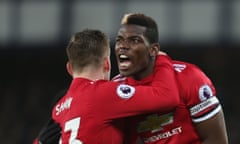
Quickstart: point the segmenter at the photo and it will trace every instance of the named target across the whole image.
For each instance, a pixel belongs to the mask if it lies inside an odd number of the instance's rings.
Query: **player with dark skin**
[[[67,66],[67,70],[72,77],[72,81],[67,92],[65,94],[55,105],[52,111],[52,116],[53,120],[61,125],[61,140],[62,144],[121,144],[124,139],[120,129],[122,124],[121,119],[131,116],[158,111],[163,111],[174,110],[178,104],[179,100],[178,90],[173,68],[171,64],[171,59],[167,56],[161,56],[159,60],[159,65],[156,66],[156,72],[162,77],[154,77],[152,85],[148,86],[144,85],[131,86],[127,84],[122,84],[110,81],[110,72],[111,68],[110,61],[110,49],[107,37],[105,34],[98,30],[91,30],[87,29],[73,35],[66,49],[68,59]],[[155,55],[158,53],[152,50],[151,55]]]
[[[154,25],[155,29],[151,27],[152,23],[155,23],[153,19],[143,14],[128,14],[123,17],[121,25],[116,38],[115,51],[116,56],[120,75],[124,76],[128,78],[136,80],[135,83],[141,83],[145,78],[154,73],[154,68],[155,60],[157,56],[152,56],[148,54],[153,50],[160,50],[160,46],[158,42],[158,32],[157,25]],[[194,127],[199,138],[195,138],[201,141],[195,143],[210,144],[228,144],[228,138],[226,130],[224,116],[222,108],[219,103],[218,110],[212,110],[216,112],[215,113],[211,111],[212,115],[211,117],[205,119],[200,122],[188,122]],[[197,76],[189,74],[189,77],[192,77],[193,81],[198,81],[200,78]],[[185,95],[188,92],[182,90],[181,94]],[[159,51],[159,55],[167,55],[164,53]],[[159,141],[154,142],[160,144],[165,142]],[[195,86],[193,85],[189,85],[189,89]],[[165,143],[174,143],[176,142],[169,141]],[[179,82],[180,88],[182,83],[183,82]],[[180,81],[184,81],[183,79],[177,79]],[[126,79],[125,81],[127,84],[128,82]],[[181,74],[176,74],[180,75],[181,78]],[[127,136],[131,136],[131,134]]]
[[[158,42],[158,31],[156,25],[156,29],[150,29],[146,27],[144,23],[139,24],[139,22],[135,22],[135,25],[131,22],[126,22],[127,15],[125,16],[122,23],[121,27],[118,32],[116,39],[116,43],[115,47],[118,64],[119,71],[122,76],[125,76],[131,80],[126,82],[132,82],[140,84],[145,81],[145,78],[153,75],[154,71],[155,60],[157,59],[158,55],[150,55],[156,53],[156,51],[160,50],[160,46]],[[199,143],[206,144],[228,144],[228,138],[225,125],[224,117],[222,108],[218,112],[211,117],[203,121],[196,123],[191,122],[191,125],[195,128],[196,134],[199,138]],[[132,135],[128,135],[130,140],[126,139],[126,143],[130,144],[136,142],[131,140]],[[193,81],[194,79],[198,80],[200,78],[189,75],[189,77],[193,77]],[[119,77],[113,80],[119,82]],[[175,143],[170,141],[165,144],[170,144]],[[141,14],[135,14],[141,16],[145,17],[145,15]],[[165,142],[155,142],[158,144],[161,144]],[[165,53],[159,52],[159,54],[165,55]],[[128,14],[131,15],[136,15],[134,14]],[[181,93],[185,93],[184,91]],[[180,86],[181,88],[181,81]]]
[[[56,141],[49,141],[47,143],[58,143],[59,138],[57,139],[51,136],[61,130],[61,134],[60,143],[65,144],[81,143],[98,144],[123,143],[124,139],[121,125],[124,118],[145,113],[150,113],[156,111],[163,111],[175,109],[179,102],[179,96],[174,71],[171,65],[171,59],[167,56],[162,56],[159,60],[160,64],[156,66],[157,73],[161,73],[162,77],[155,78],[152,86],[134,86],[108,81],[110,77],[110,49],[108,40],[105,34],[98,30],[91,30],[87,29],[73,35],[66,49],[68,58],[67,67],[68,72],[73,78],[68,90],[56,103],[52,111],[52,119],[49,123],[50,128],[45,130],[51,132],[47,135]],[[46,143],[39,138],[35,143]],[[150,55],[157,55],[157,51],[152,51]],[[55,135],[59,137],[59,133]],[[170,99],[166,97],[172,97]],[[60,124],[60,130],[58,124]]]

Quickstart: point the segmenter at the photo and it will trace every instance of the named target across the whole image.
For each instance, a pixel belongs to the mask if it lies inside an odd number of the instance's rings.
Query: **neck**
[[[73,72],[73,73],[72,77],[75,78],[84,78],[94,81],[100,79],[104,79],[104,73],[99,69],[93,68],[95,69],[90,68],[86,68],[81,72]]]
[[[150,63],[148,67],[144,69],[142,69],[142,70],[137,73],[139,74],[135,74],[131,77],[136,80],[141,80],[153,73],[155,63],[153,62],[154,63]]]

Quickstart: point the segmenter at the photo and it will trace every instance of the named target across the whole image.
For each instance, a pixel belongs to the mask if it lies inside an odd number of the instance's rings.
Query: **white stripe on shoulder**
[[[222,109],[220,104],[216,107],[218,108],[216,108],[211,112],[204,116],[203,117],[195,118],[192,119],[194,123],[198,123],[206,120],[214,116],[215,115]]]
[[[113,79],[114,82],[119,82],[127,80],[126,79],[126,77],[122,77],[122,78]]]
[[[186,65],[184,64],[173,64],[174,70],[178,72],[182,72],[186,67]]]
[[[111,79],[113,80],[111,81],[118,82],[125,81],[126,79],[126,77],[119,74],[117,75]]]

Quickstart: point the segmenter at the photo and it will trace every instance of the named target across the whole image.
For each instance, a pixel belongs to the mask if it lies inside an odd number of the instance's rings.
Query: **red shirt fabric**
[[[82,78],[74,78],[66,94],[57,102],[52,111],[52,117],[54,121],[60,124],[62,130],[61,141],[62,144],[69,144],[70,142],[78,144],[123,144],[124,132],[123,127],[124,117],[138,115],[143,113],[147,113],[161,111],[168,111],[174,109],[179,103],[179,95],[173,68],[170,60],[168,57],[162,56],[159,65],[156,69],[157,74],[161,75],[161,77],[157,77],[153,76],[152,86],[136,86],[136,87],[125,84],[100,80],[93,81]]]
[[[137,143],[137,137],[140,137],[142,141],[146,144],[199,144],[201,143],[197,133],[194,128],[194,123],[201,122],[210,118],[221,110],[221,106],[216,96],[216,92],[214,87],[212,83],[208,77],[196,66],[192,64],[184,62],[177,61],[173,61],[173,66],[178,84],[178,88],[180,93],[180,103],[174,111],[162,111],[155,113],[138,116],[128,119],[127,126],[126,135],[128,136],[126,140],[128,144]],[[139,82],[128,77],[124,79],[123,77],[117,81],[124,83],[139,84],[144,85],[151,85],[153,78],[162,76],[159,72],[159,75],[156,73],[152,75]],[[157,58],[156,65],[161,61]]]

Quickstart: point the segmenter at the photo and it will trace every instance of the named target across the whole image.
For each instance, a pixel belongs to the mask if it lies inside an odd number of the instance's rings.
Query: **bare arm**
[[[228,138],[226,129],[225,124],[224,115],[222,110],[216,114],[216,115],[209,119],[202,122],[198,123],[195,124],[195,127],[199,135],[202,142],[202,144],[228,144]]]

